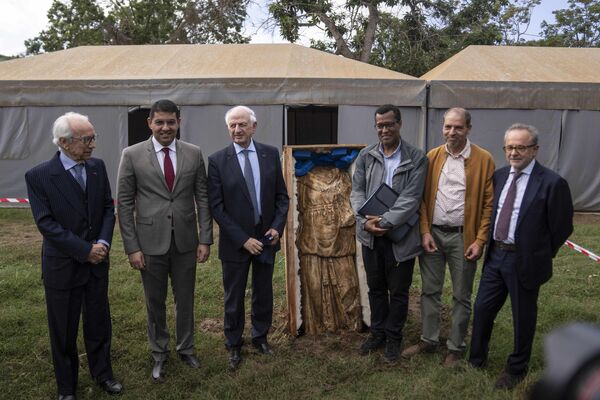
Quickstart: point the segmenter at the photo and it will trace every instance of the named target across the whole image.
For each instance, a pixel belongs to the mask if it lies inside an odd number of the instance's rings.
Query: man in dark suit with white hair
[[[121,394],[123,386],[114,378],[110,358],[111,335],[112,331],[108,297],[109,251],[112,239],[115,220],[113,203],[105,166],[102,160],[91,157],[97,138],[93,127],[86,116],[75,113],[67,113],[56,120],[53,127],[53,142],[60,148],[54,157],[28,171],[25,176],[31,208],[36,224],[43,237],[42,254],[42,274],[45,290],[52,356],[60,400],[75,400],[78,377],[79,356],[76,343],[80,316],[83,308],[83,334],[90,373],[104,391],[110,394]]]

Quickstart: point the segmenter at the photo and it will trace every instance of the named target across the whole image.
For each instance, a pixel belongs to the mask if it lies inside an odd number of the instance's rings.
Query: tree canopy
[[[553,11],[556,22],[551,24],[544,21],[541,26],[542,27],[544,39],[535,43],[541,45],[568,47],[600,47],[600,0],[568,0],[569,8]]]
[[[530,41],[528,34],[532,11],[542,0],[257,0],[54,0],[48,12],[49,25],[38,36],[25,42],[28,54],[59,50],[75,46],[101,44],[107,45],[181,43],[247,43],[251,38],[243,34],[249,3],[268,7],[270,26],[277,26],[283,38],[291,42],[299,41],[304,30],[320,31],[322,35],[312,35],[311,46],[329,52],[416,76],[421,75],[469,45],[529,45],[583,47],[600,47],[600,0],[568,0],[568,8],[554,11],[555,23],[543,22],[541,37]]]
[[[54,51],[82,45],[162,44],[167,43],[246,43],[251,39],[241,34],[246,16],[246,8],[249,0],[109,0],[104,2],[106,6],[102,7],[99,0],[54,0],[47,14],[49,23],[47,28],[36,37],[25,41],[27,54],[36,54],[42,51]]]

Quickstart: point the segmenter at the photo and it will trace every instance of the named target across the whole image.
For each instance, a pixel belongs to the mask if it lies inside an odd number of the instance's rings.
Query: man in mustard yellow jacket
[[[451,329],[446,343],[448,351],[444,361],[445,366],[452,366],[463,357],[466,346],[465,339],[471,312],[472,289],[477,260],[481,257],[488,234],[493,203],[492,175],[495,169],[493,158],[489,152],[470,142],[468,138],[471,128],[471,117],[469,112],[462,108],[451,108],[444,114],[443,133],[445,144],[433,149],[428,153],[429,167],[426,179],[424,195],[420,210],[420,230],[424,253],[419,258],[422,283],[421,305],[422,321],[422,333],[420,342],[404,350],[401,356],[408,358],[420,353],[436,351],[439,342],[440,308],[446,267],[447,263],[451,275],[453,299]]]

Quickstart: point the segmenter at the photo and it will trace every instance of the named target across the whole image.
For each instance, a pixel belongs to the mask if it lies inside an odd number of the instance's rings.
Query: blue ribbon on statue
[[[328,152],[316,152],[308,150],[293,150],[293,156],[296,161],[295,164],[295,176],[303,176],[305,175],[316,166],[332,166],[341,169],[347,169],[352,163],[359,153],[359,149],[335,148]]]

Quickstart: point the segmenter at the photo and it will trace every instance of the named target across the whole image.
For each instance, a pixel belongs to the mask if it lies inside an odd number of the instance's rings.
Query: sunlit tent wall
[[[426,86],[423,80],[316,50],[289,44],[263,45],[155,45],[133,46],[86,46],[0,63],[0,197],[27,197],[23,174],[32,166],[50,157],[57,148],[51,143],[51,126],[56,117],[71,110],[87,114],[95,126],[99,137],[95,155],[105,160],[114,191],[120,151],[130,143],[132,112],[162,98],[169,98],[180,105],[182,117],[181,138],[201,146],[206,157],[230,142],[223,119],[225,111],[232,105],[247,104],[256,110],[258,121],[257,140],[281,147],[286,144],[303,144],[301,139],[307,135],[314,137],[314,124],[310,113],[325,109],[331,111],[326,129],[330,136],[316,139],[322,143],[370,143],[376,140],[373,124],[373,112],[378,105],[388,102],[402,107],[404,121],[403,134],[406,139],[417,144],[424,145]],[[290,140],[290,117],[293,113],[294,143]],[[301,116],[297,111],[310,110]]]
[[[438,66],[421,77],[429,82],[429,92],[426,142],[428,150],[442,143],[441,130],[444,112],[448,107],[461,106],[470,110],[472,115],[471,141],[488,149],[493,155],[498,166],[507,165],[502,149],[504,131],[514,122],[520,122],[536,126],[540,132],[540,148],[538,159],[545,165],[557,171],[569,181],[576,210],[583,211],[600,211],[600,123],[600,49],[492,46],[470,46]]]

